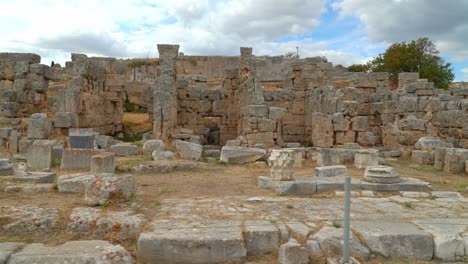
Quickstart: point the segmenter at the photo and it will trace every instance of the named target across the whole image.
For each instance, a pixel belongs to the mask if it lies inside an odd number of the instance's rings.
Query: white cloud
[[[371,1],[363,0],[345,0],[333,3],[333,7],[338,10],[342,16],[357,16],[364,25],[371,42],[384,42],[388,43],[406,41],[416,39],[420,37],[429,37],[437,46],[441,53],[448,55],[454,60],[461,61],[468,59],[468,21],[466,18],[466,12],[468,9],[468,1],[464,0],[452,0],[448,1],[432,0],[375,0]]]
[[[78,0],[60,1],[46,0],[24,1],[8,1],[0,0],[0,8],[9,12],[2,12],[0,23],[9,27],[0,27],[0,50],[37,53],[41,55],[45,64],[52,60],[62,63],[70,58],[70,53],[85,53],[91,56],[134,57],[157,57],[156,43],[175,43],[181,45],[181,51],[189,55],[238,55],[240,46],[253,46],[255,55],[280,55],[295,50],[299,45],[301,57],[312,56],[327,56],[331,62],[345,65],[364,62],[364,58],[346,50],[331,50],[325,41],[319,42],[312,39],[278,42],[278,39],[285,39],[299,35],[311,35],[320,23],[320,15],[325,12],[326,0],[277,0],[273,2],[268,0],[227,0],[223,1],[209,0],[187,0],[167,1],[135,0],[127,1],[105,0],[96,1],[90,0]]]

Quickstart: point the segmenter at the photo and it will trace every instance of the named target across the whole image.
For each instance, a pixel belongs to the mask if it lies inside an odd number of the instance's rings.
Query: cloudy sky
[[[239,55],[239,46],[252,46],[256,55],[279,55],[295,51],[298,45],[301,57],[314,56],[326,56],[332,63],[347,65],[364,62],[384,51],[391,43],[411,40],[428,36],[437,46],[445,60],[453,63],[457,81],[468,81],[468,0],[462,0],[233,0],[175,0],[171,1],[145,0],[130,0],[126,1],[112,0],[36,0],[24,1],[0,0],[0,37],[0,51],[19,52],[33,52],[42,56],[42,63],[48,64],[52,61],[63,63],[70,59],[70,53],[84,53],[95,56],[107,56],[123,58],[134,57],[157,57],[156,43],[175,43],[181,45],[180,51],[188,55]]]

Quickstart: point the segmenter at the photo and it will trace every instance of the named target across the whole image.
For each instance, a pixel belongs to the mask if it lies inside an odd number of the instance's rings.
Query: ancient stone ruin
[[[159,263],[244,263],[264,254],[270,263],[297,264],[342,254],[342,200],[345,178],[351,175],[352,219],[351,253],[355,263],[375,258],[446,261],[468,261],[468,227],[466,202],[468,163],[468,84],[455,82],[448,90],[439,89],[416,73],[400,73],[397,88],[391,88],[388,73],[349,72],[343,66],[335,66],[324,57],[296,58],[281,56],[255,56],[252,48],[241,47],[239,56],[190,56],[179,53],[179,45],[157,45],[159,58],[125,59],[89,57],[82,54],[71,54],[71,61],[50,67],[41,63],[40,55],[24,53],[0,53],[0,194],[7,202],[0,204],[0,240],[26,234],[35,237],[8,243],[0,242],[0,263]],[[145,130],[130,135],[126,126],[129,117],[145,115]],[[82,240],[48,244],[59,232]],[[46,203],[65,204],[70,199],[71,208],[53,208]],[[186,192],[178,196],[169,186],[175,186]],[[222,190],[204,195],[202,188]],[[18,201],[9,199],[9,195],[17,195]],[[17,205],[26,200],[33,204]]]

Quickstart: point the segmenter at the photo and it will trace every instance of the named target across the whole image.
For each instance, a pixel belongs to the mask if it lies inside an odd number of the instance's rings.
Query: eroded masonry
[[[63,67],[57,64],[51,67],[40,64],[40,57],[34,54],[0,53],[0,126],[6,128],[0,136],[0,147],[15,153],[34,139],[47,139],[52,134],[67,135],[70,128],[92,128],[99,133],[113,135],[122,130],[122,118],[125,103],[129,103],[136,108],[147,110],[153,122],[153,130],[150,137],[168,140],[196,141],[208,145],[224,145],[227,140],[239,139],[242,145],[251,147],[262,143],[264,147],[283,146],[289,142],[297,142],[316,147],[329,147],[353,143],[368,147],[382,146],[387,150],[410,150],[420,137],[435,136],[449,140],[455,147],[468,148],[468,84],[455,84],[448,90],[434,89],[434,84],[424,79],[419,79],[418,73],[400,73],[398,89],[390,90],[388,73],[352,73],[339,66],[335,67],[323,57],[299,59],[295,58],[254,56],[251,48],[240,48],[240,56],[187,56],[178,53],[179,45],[158,45],[159,59],[139,59],[123,60],[111,58],[92,58],[79,54],[72,54],[72,60]]]

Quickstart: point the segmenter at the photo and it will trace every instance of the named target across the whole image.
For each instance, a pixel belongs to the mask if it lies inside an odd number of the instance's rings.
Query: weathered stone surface
[[[285,117],[287,113],[287,109],[279,107],[270,107],[269,110],[269,118],[275,120],[281,120]]]
[[[434,164],[434,153],[433,153],[429,151],[417,150],[413,150],[412,153],[412,159],[416,164],[425,165],[430,165]]]
[[[347,176],[347,170],[346,166],[340,165],[336,165],[334,166],[330,166],[316,167],[315,170],[314,176],[319,177],[330,177],[343,176]]]
[[[137,155],[137,152],[138,148],[136,145],[124,143],[125,144],[116,144],[109,147],[109,151],[115,153],[115,155],[120,156],[126,156]]]
[[[461,198],[463,197],[460,193],[456,192],[446,191],[432,191],[431,193],[432,197],[437,198]]]
[[[268,159],[268,164],[270,168],[271,178],[276,181],[287,181],[292,179],[293,168],[295,161],[293,157],[293,150],[272,150],[270,157]]]
[[[315,258],[319,258],[323,256],[324,254],[317,240],[307,240],[306,244],[306,248],[308,252],[310,257]]]
[[[77,173],[79,174],[62,175],[58,177],[57,182],[58,191],[68,193],[66,192],[73,193],[84,193],[86,184],[95,180],[96,176],[91,174],[89,174]]]
[[[397,183],[401,181],[399,173],[392,167],[388,166],[368,166],[365,171],[364,178],[364,180],[370,182],[375,183],[379,183],[388,184]]]
[[[445,164],[445,152],[446,148],[436,148],[434,152],[434,167],[438,168],[443,169]]]
[[[40,170],[45,169],[50,169],[52,165],[52,149],[54,144],[57,142],[53,140],[35,140],[33,144],[29,147],[27,155],[28,165],[31,169],[36,169]]]
[[[312,142],[315,147],[319,147],[326,148],[333,146],[333,128],[332,117],[328,115],[320,113],[312,113]]]
[[[137,255],[140,263],[153,263],[157,262],[168,263],[222,263],[232,261],[239,261],[246,256],[247,253],[242,235],[240,222],[230,221],[220,221],[196,222],[156,220],[152,224],[152,230],[140,234],[137,245]]]
[[[354,166],[358,168],[364,168],[368,166],[377,166],[378,164],[378,151],[374,149],[370,149],[366,150],[358,150],[355,152],[354,159]]]
[[[44,113],[36,113],[31,116],[27,132],[28,139],[47,139],[52,129],[52,121],[48,119],[46,114]]]
[[[252,255],[256,256],[261,255],[268,254],[272,252],[278,248],[280,240],[280,236],[279,231],[271,222],[267,221],[246,221],[244,234],[246,243],[247,255]]]
[[[75,128],[71,128],[69,132],[69,148],[82,149],[94,149],[95,141],[95,134],[94,129]]]
[[[25,243],[12,242],[2,242],[4,243],[0,243],[0,264],[6,264],[11,255],[12,254],[16,251],[17,251],[24,247],[25,245]]]
[[[96,155],[104,153],[104,150],[100,149],[64,149],[62,153],[61,169],[65,170],[68,169],[74,170],[79,169],[90,169],[91,163],[91,158]]]
[[[143,153],[146,154],[151,154],[155,151],[166,151],[166,146],[162,140],[149,140],[145,142],[143,146]]]
[[[449,143],[445,142],[439,138],[435,137],[421,137],[416,143],[414,147],[417,150],[429,151],[433,151],[437,148],[449,148],[454,147]]]
[[[11,233],[20,234],[40,232],[46,232],[57,225],[59,218],[59,210],[52,208],[41,208],[29,205],[17,207],[6,206],[0,207],[0,219],[3,219],[0,223],[0,233]]]
[[[48,246],[36,243],[27,245],[19,252],[12,255],[7,263],[12,264],[24,264],[35,263],[40,264],[67,263],[86,264],[84,263],[95,264],[129,264],[134,263],[131,256],[121,245],[113,245],[106,241],[94,240],[90,240],[86,241],[70,241],[58,246]]]
[[[445,159],[444,164],[445,162],[444,171],[446,172],[459,174],[460,173],[464,173],[465,171],[465,163],[467,159],[468,161],[468,149],[448,148],[447,148],[445,152]]]
[[[132,214],[127,211],[122,212],[116,212],[108,213],[104,216],[98,219],[95,224],[95,234],[119,239],[132,239],[136,238],[142,229],[146,221],[144,215],[140,214]]]
[[[17,172],[14,177],[15,180],[18,181],[34,183],[39,183],[37,184],[46,183],[54,183],[56,178],[56,174],[52,172],[20,172],[22,173]]]
[[[240,147],[241,143],[241,141],[239,140],[227,140],[225,146],[236,147]]]
[[[319,166],[330,166],[334,165],[353,164],[354,162],[355,154],[357,150],[353,149],[342,149],[324,148],[320,148],[319,150],[318,148],[318,153],[317,162]]]
[[[188,142],[177,140],[174,142],[174,146],[181,158],[184,159],[191,160],[195,160],[195,161],[200,159],[203,151],[203,146],[199,144]]]
[[[400,182],[391,184],[387,183],[380,183],[364,181],[361,182],[361,187],[363,190],[382,191],[432,191],[432,187],[430,183],[421,180],[409,178],[401,178]]]
[[[2,176],[13,175],[14,173],[13,165],[11,163],[9,159],[5,158],[0,158],[0,176]]]
[[[431,235],[417,228],[415,225],[407,223],[381,222],[361,221],[352,221],[352,228],[359,233],[372,253],[380,255],[387,258],[400,258],[405,259],[428,260],[432,259],[434,250],[434,243]]]
[[[86,207],[78,207],[73,209],[69,216],[69,221],[70,221],[67,225],[66,231],[69,233],[82,234],[91,234],[94,230],[95,225],[97,220],[102,215],[102,210],[98,208]]]
[[[462,236],[468,226],[468,219],[447,219],[443,218],[441,219],[434,219],[418,220],[414,221],[415,224],[425,231],[431,234],[434,238],[434,258],[446,262],[461,261],[465,261],[468,254],[465,250],[465,242]]]
[[[219,159],[221,155],[221,150],[217,149],[206,149],[208,150],[204,150],[203,155],[205,157],[210,158]]]
[[[153,161],[154,160],[175,160],[176,156],[174,155],[176,154],[171,151],[160,151],[156,150],[152,152]]]
[[[55,115],[54,123],[54,127],[61,128],[69,128],[74,127],[78,125],[78,118],[77,113],[69,112],[56,112]]]
[[[106,153],[99,154],[91,157],[90,170],[91,173],[114,173],[115,169],[115,154],[110,152],[106,152]]]
[[[220,160],[227,163],[234,164],[243,164],[247,163],[254,162],[262,158],[266,155],[266,150],[262,149],[255,148],[239,147],[224,146],[221,151],[221,155]]]
[[[280,246],[278,257],[278,262],[281,264],[305,264],[309,263],[309,257],[306,248],[302,246],[294,239],[290,239],[288,242]]]
[[[12,128],[0,128],[0,137],[1,139],[5,139],[9,138],[12,131]]]
[[[143,164],[139,164],[133,167],[132,171],[139,173],[163,173],[178,170],[207,169],[207,164],[203,162],[197,162],[185,160],[154,160],[156,161],[147,162]]]
[[[100,174],[95,176],[97,177],[92,181],[86,182],[85,189],[85,203],[90,206],[101,205],[105,205],[110,199],[115,198],[121,198],[128,199],[135,191],[135,184],[134,180],[133,175]]]
[[[96,145],[97,143],[98,148],[108,150],[110,146],[114,145],[118,143],[118,141],[113,138],[114,137],[103,135],[96,135],[95,139]]]
[[[322,251],[326,252],[330,252],[334,254],[339,254],[342,252],[343,228],[339,228],[328,226],[324,227],[318,232],[311,237],[318,242]],[[369,249],[362,245],[358,238],[354,234],[350,233],[350,253],[355,256],[357,256],[368,261],[370,252]]]

